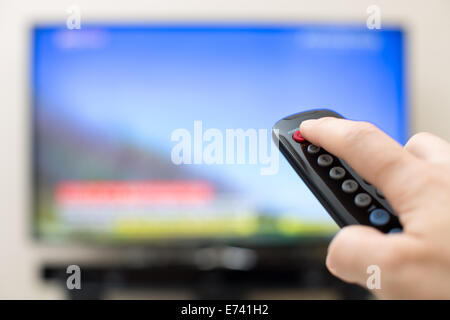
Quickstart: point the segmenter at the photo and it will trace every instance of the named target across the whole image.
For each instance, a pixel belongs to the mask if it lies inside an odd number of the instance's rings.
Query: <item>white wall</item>
[[[313,21],[344,21],[365,22],[367,7],[372,4],[378,4],[382,11],[382,23],[401,23],[409,30],[412,113],[413,132],[428,131],[441,135],[450,141],[450,79],[450,35],[450,0],[393,0],[387,1],[341,0],[311,1],[289,0],[160,0],[141,1],[133,0],[118,1],[104,0],[71,1],[51,0],[35,1],[13,0],[0,0],[0,148],[2,156],[0,169],[0,298],[52,298],[61,297],[60,292],[54,288],[42,284],[38,278],[38,265],[44,259],[80,262],[82,258],[114,259],[114,252],[103,252],[100,257],[96,251],[80,249],[66,252],[63,248],[44,248],[33,243],[29,237],[28,216],[28,136],[27,125],[29,108],[27,90],[27,47],[28,27],[32,22],[51,20],[64,22],[67,16],[66,9],[70,4],[78,5],[82,11],[82,22],[95,19],[128,21],[135,18],[142,21],[158,19],[205,20]]]

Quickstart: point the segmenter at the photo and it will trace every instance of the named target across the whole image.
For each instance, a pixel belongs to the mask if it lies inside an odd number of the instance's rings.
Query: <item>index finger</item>
[[[359,175],[379,188],[388,198],[394,206],[400,192],[413,183],[411,180],[411,172],[415,172],[413,166],[417,164],[417,159],[403,149],[401,145],[370,123],[364,122],[359,122],[329,117],[319,119],[303,121],[300,126],[300,130],[303,136],[310,142],[323,148],[331,153],[347,162]]]

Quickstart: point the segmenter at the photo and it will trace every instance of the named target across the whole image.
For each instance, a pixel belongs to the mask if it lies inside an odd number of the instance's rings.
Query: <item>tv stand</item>
[[[257,267],[252,270],[244,271],[220,269],[204,271],[184,266],[144,267],[138,268],[106,266],[102,267],[92,266],[80,266],[82,271],[82,290],[72,289],[67,289],[66,282],[68,275],[66,271],[66,266],[46,265],[43,269],[43,278],[47,281],[57,281],[64,289],[68,299],[107,299],[109,290],[149,290],[156,291],[169,289],[174,290],[189,291],[192,299],[246,299],[251,291],[285,290],[290,291],[310,289],[315,290],[333,290],[337,298],[348,299],[363,299],[369,297],[368,292],[358,286],[346,284],[334,277],[322,266],[306,265],[302,268],[296,269],[286,266],[276,269],[264,267]]]

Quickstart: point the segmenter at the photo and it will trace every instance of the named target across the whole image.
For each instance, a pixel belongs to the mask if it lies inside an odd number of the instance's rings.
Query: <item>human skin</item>
[[[413,136],[404,147],[370,123],[333,118],[322,118],[304,121],[300,127],[301,134],[310,142],[322,147],[329,152],[344,160],[363,178],[381,190],[397,214],[403,227],[403,233],[384,234],[372,227],[355,225],[342,228],[329,245],[326,265],[331,273],[345,281],[359,284],[365,287],[368,279],[367,266],[377,265],[381,271],[381,289],[371,289],[377,297],[383,299],[450,299],[450,143],[429,133],[420,133]]]

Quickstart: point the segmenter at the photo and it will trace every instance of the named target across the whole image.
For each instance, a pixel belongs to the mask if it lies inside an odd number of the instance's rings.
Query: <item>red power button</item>
[[[305,142],[306,140],[301,134],[299,130],[298,130],[294,132],[292,137],[294,141],[298,142],[299,143]]]

